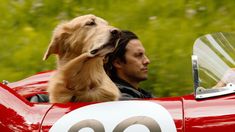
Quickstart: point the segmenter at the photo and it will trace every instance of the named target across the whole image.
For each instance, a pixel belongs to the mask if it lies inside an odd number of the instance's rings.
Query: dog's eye
[[[89,21],[84,25],[88,26],[92,26],[97,24],[93,21]]]

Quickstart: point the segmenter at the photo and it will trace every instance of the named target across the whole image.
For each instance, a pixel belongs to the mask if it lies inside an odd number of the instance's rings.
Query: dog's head
[[[85,52],[89,52],[93,55],[99,55],[103,56],[113,51],[114,48],[119,37],[120,32],[118,29],[111,26],[104,20],[103,19],[93,15],[86,15],[75,18],[68,22],[58,25],[54,31],[51,41],[45,54],[43,59],[45,60],[52,54],[57,54],[60,60],[61,59],[65,58],[70,59],[76,57],[80,55]]]

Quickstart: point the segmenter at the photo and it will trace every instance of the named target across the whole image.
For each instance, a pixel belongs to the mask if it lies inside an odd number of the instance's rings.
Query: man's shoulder
[[[152,96],[151,94],[143,90],[138,90],[130,86],[119,83],[115,83],[116,85],[119,89],[121,93],[122,97],[127,98],[125,97],[130,98],[151,98]]]

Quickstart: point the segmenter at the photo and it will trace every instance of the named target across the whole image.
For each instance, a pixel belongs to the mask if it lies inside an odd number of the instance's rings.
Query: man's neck
[[[139,82],[133,81],[130,80],[130,79],[123,77],[121,77],[119,76],[120,79],[126,82],[132,86],[133,88],[138,89],[139,87]]]

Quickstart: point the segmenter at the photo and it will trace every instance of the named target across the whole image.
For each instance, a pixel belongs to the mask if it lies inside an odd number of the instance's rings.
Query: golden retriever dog
[[[114,50],[120,34],[120,32],[118,29],[111,26],[103,19],[93,15],[86,15],[77,17],[70,21],[59,25],[55,29],[51,41],[45,54],[43,59],[45,60],[52,54],[57,54],[57,70],[50,80],[48,88],[49,98],[50,102],[53,103],[82,102],[96,102],[111,101],[118,100],[120,93],[119,89],[116,86],[106,74],[103,67],[104,56]]]

